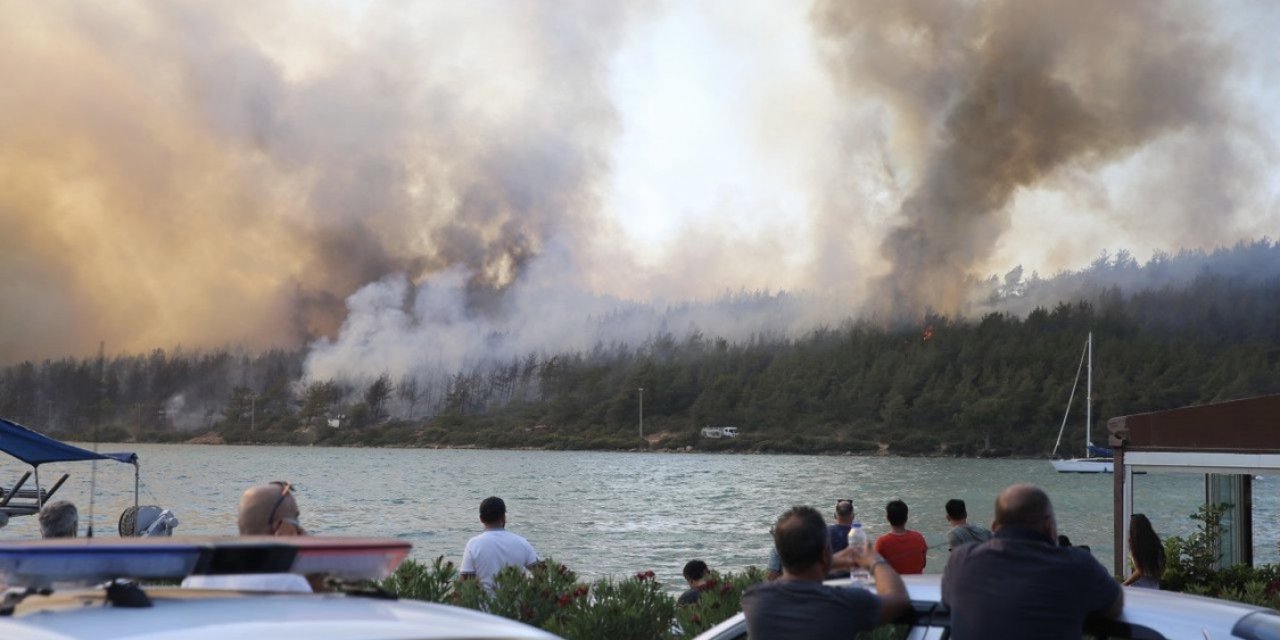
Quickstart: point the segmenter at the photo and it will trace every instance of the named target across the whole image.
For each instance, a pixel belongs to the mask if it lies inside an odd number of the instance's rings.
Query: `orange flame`
[[[934,334],[934,330],[932,324],[928,324],[923,330],[922,335],[922,340],[926,342],[932,338]]]

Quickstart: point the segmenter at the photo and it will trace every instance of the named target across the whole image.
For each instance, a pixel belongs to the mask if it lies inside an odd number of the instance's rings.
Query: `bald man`
[[[241,535],[269,535],[282,536],[305,535],[305,531],[299,523],[299,508],[289,483],[285,482],[274,482],[269,484],[251,487],[240,497],[237,524]]]
[[[1056,521],[1048,495],[1041,488],[1023,483],[1007,487],[996,500],[992,540],[960,546],[951,551],[942,581],[942,600],[951,610],[951,637],[955,640],[986,638],[1052,638],[1079,640],[1087,616],[1117,617],[1123,608],[1123,592],[1117,582],[1088,551],[1075,547],[1058,547]]]
[[[295,536],[307,534],[298,520],[300,513],[289,482],[273,482],[268,484],[252,487],[243,493],[239,502],[237,522],[240,535],[267,536]],[[187,576],[182,583],[182,587],[221,590],[312,592],[314,587],[303,575],[284,573],[266,573],[262,574],[200,575]]]

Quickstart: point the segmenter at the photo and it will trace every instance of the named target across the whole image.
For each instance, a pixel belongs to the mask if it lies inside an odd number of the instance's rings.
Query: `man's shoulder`
[[[775,580],[757,583],[748,587],[744,593],[744,597],[749,594],[757,598],[784,597],[830,597],[840,599],[850,599],[859,600],[867,598],[876,599],[876,595],[864,589],[853,587],[830,586],[816,581],[779,579]]]
[[[532,546],[526,538],[518,534],[508,531],[504,529],[503,531],[505,539],[515,544],[532,548]]]

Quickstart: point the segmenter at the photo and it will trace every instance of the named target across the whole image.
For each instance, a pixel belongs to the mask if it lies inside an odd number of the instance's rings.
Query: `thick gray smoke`
[[[627,5],[586,2],[350,3],[319,7],[307,2],[83,3],[5,3],[0,37],[6,44],[0,70],[0,254],[10,276],[1,281],[0,360],[92,351],[100,341],[127,353],[164,345],[298,346],[311,337],[335,333],[346,316],[345,298],[393,272],[417,278],[451,266],[465,269],[468,289],[480,293],[507,288],[553,238],[572,249],[599,224],[596,197],[617,122],[605,85],[607,64],[631,12]]]
[[[1277,215],[1272,127],[1244,123],[1231,105],[1243,95],[1276,97],[1270,23],[1237,17],[1233,30],[1267,37],[1256,69],[1233,77],[1241,57],[1217,20],[1192,4],[1047,1],[817,0],[814,8],[786,3],[738,5],[559,2],[88,2],[0,0],[0,268],[0,362],[94,352],[104,340],[111,352],[231,345],[248,350],[311,345],[307,376],[316,379],[448,371],[494,360],[698,332],[711,336],[792,335],[869,310],[908,314],[924,309],[962,313],[980,308],[989,272],[1006,272],[1014,261],[992,258],[1014,236],[1048,255],[1027,270],[1076,267],[1105,248],[1122,249],[1106,232],[1152,240],[1147,247],[1211,247],[1257,236],[1259,224],[1235,226],[1235,216],[1261,199]],[[726,162],[691,163],[674,184],[656,172],[653,191],[707,190],[707,199],[655,198],[658,203],[708,202],[714,213],[611,201],[628,175],[634,194],[650,188],[646,158],[659,163],[696,147],[716,149]],[[626,237],[637,211],[683,217],[654,240]],[[1024,194],[1061,195],[1026,236]],[[711,77],[662,84],[693,55]],[[641,155],[622,154],[621,133],[652,132]],[[1094,235],[1071,244],[1065,237],[1078,218],[1094,223]],[[815,295],[727,294],[742,289],[816,291]],[[1251,154],[1241,154],[1241,139],[1265,140]],[[722,183],[719,165],[747,170]],[[630,129],[631,117],[654,118]]]
[[[919,171],[880,250],[889,267],[875,288],[871,304],[884,315],[911,318],[928,309],[948,313],[966,311],[971,287],[1010,224],[1010,201],[1019,189],[1039,186],[1070,171],[1091,171],[1164,138],[1232,127],[1220,86],[1229,58],[1209,40],[1198,5],[1171,3],[1117,3],[1101,0],[1066,3],[1053,0],[999,0],[972,2],[823,0],[814,8],[813,21],[827,48],[829,65],[851,99],[880,98],[893,112],[901,147],[920,154]],[[1189,144],[1172,151],[1179,156],[1170,166],[1194,161],[1205,145]],[[1216,193],[1228,194],[1235,185],[1196,181]],[[1211,138],[1225,154],[1232,155],[1222,142],[1224,133]],[[1230,208],[1210,215],[1231,215]]]
[[[565,351],[589,351],[597,346],[634,345],[649,337],[663,335],[682,341],[692,335],[721,337],[731,341],[747,340],[753,336],[784,336],[800,334],[829,319],[839,317],[839,309],[807,296],[735,293],[708,303],[629,302],[567,286],[559,252],[553,249],[536,260],[488,306],[476,305],[468,285],[474,275],[461,266],[435,272],[416,285],[400,274],[363,287],[348,300],[349,316],[335,340],[322,339],[313,344],[306,363],[306,377],[311,380],[372,378],[385,372],[393,377],[450,375],[459,371],[503,366],[532,354],[549,357]]]

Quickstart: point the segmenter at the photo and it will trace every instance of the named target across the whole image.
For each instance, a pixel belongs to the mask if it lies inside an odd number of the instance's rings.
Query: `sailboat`
[[[1091,436],[1092,340],[1092,333],[1089,332],[1069,399],[1068,404],[1053,452],[1052,464],[1059,473],[1113,473],[1112,451],[1107,448],[1094,445]],[[1058,451],[1069,415],[1075,392],[1078,385],[1081,369],[1087,361],[1085,458],[1057,459]]]

